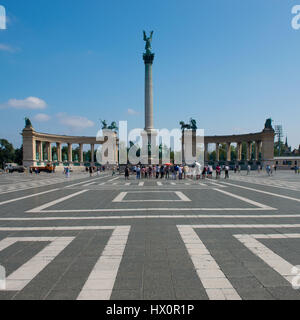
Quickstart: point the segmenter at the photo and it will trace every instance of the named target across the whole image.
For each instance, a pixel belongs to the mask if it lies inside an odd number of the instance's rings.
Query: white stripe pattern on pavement
[[[217,263],[211,255],[192,227],[188,226],[178,226],[178,229],[184,243],[188,252],[193,263],[199,278],[203,285],[210,300],[242,300],[238,294],[224,274]]]
[[[31,259],[10,275],[6,279],[6,291],[20,291],[35,277],[59,254],[67,247],[74,238],[75,237],[20,237],[18,238],[6,238],[0,241],[0,251],[1,251],[15,243],[19,241],[29,241],[27,242],[36,241],[42,241],[46,242],[50,241],[52,242],[48,245]]]
[[[233,236],[242,243],[252,252],[277,272],[289,282],[294,285],[296,280],[295,273],[293,273],[294,265],[293,265],[275,253],[260,242],[256,239],[289,239],[300,238],[300,234],[270,234],[252,235],[243,234],[241,235],[235,235]]]
[[[130,226],[123,226],[115,228],[102,254],[93,269],[76,300],[110,300],[111,295],[117,275],[127,242],[128,237],[130,230]]]

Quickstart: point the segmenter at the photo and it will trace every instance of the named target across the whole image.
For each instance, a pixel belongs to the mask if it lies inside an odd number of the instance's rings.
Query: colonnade
[[[36,146],[36,156],[35,160],[42,162],[45,161],[51,162],[53,161],[61,163],[64,162],[62,151],[62,144],[64,144],[60,142],[56,142],[56,149],[57,159],[53,159],[52,150],[52,142],[35,140]],[[83,149],[84,144],[83,143],[79,143],[79,157],[80,158],[75,161],[74,162],[73,155],[73,144],[71,143],[67,143],[68,148],[67,153],[67,157],[66,161],[70,163],[75,162],[83,163],[85,162],[84,158]],[[94,163],[95,153],[95,144],[90,144],[91,158],[91,163]],[[44,150],[46,150],[45,154]]]
[[[260,155],[262,152],[262,143],[264,143],[260,140],[256,140],[258,141],[245,141],[246,143],[246,159],[244,160],[248,161],[252,160],[252,153],[253,146],[255,146],[255,153],[254,158],[253,160],[258,161],[260,160]],[[226,142],[226,161],[229,162],[232,160],[231,157],[231,145],[234,143],[238,144],[237,145],[237,159],[235,160],[239,161],[243,160],[242,157],[242,148],[243,142],[239,141],[240,142]],[[216,161],[220,161],[220,142],[214,143],[215,145],[216,157]],[[208,144],[206,141],[205,146],[205,161],[209,161],[208,154]]]
[[[110,136],[110,139],[115,139],[115,146],[108,162],[117,164],[118,160],[118,143],[117,134],[111,131],[104,133],[104,137],[100,138],[92,137],[84,137],[68,136],[40,133],[37,132],[30,126],[24,128],[22,133],[23,137],[23,162],[24,166],[34,166],[45,163],[50,162],[56,163],[58,165],[67,162],[71,165],[79,165],[83,166],[85,162],[90,162],[93,166],[95,163],[96,145],[103,145],[106,137]],[[90,145],[91,158],[90,161],[85,161],[84,156],[84,145]],[[78,159],[73,159],[73,145],[79,145],[79,154]],[[67,144],[67,159],[63,159],[62,145]],[[57,157],[53,157],[52,149],[54,144],[56,147],[56,153]]]

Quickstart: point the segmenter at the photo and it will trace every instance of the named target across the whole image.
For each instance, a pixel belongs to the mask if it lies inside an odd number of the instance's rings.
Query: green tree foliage
[[[15,160],[15,151],[13,145],[10,143],[5,139],[0,139],[0,166],[3,168],[4,163],[8,163],[16,161]]]
[[[15,158],[14,162],[18,164],[18,165],[22,165],[23,161],[23,144],[20,148],[15,150]]]

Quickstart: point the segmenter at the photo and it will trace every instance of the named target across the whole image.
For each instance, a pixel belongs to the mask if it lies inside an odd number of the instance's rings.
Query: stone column
[[[204,159],[205,161],[209,161],[208,156],[208,143],[205,143],[204,155]]]
[[[250,141],[248,142],[247,143],[247,161],[250,161],[251,160],[252,150],[252,142]]]
[[[154,54],[150,53],[147,53],[143,55],[143,57],[145,65],[145,131],[149,131],[153,130],[153,94],[152,73],[152,66],[154,59]]]
[[[242,144],[243,143],[239,142],[237,144],[237,160],[240,161],[242,160]]]
[[[227,162],[229,162],[231,161],[231,142],[227,142],[226,147],[227,145],[227,160],[226,158]]]
[[[152,71],[152,67],[154,59],[154,53],[148,52],[143,54],[143,58],[145,65],[145,132],[147,133],[147,137],[145,137],[143,142],[145,148],[148,144],[155,146],[155,133],[153,119],[153,92]],[[141,161],[145,164],[151,164],[153,161],[152,156],[148,156],[148,160],[144,159]],[[147,149],[148,151],[148,146]]]
[[[43,155],[44,157],[43,152],[43,143],[41,140],[39,143],[39,159],[41,163],[43,160]]]
[[[219,147],[219,143],[216,143],[216,161],[219,162],[220,160]]]
[[[72,156],[72,144],[70,143],[68,143],[68,162],[71,163],[73,161]]]
[[[94,159],[95,149],[95,145],[93,144],[91,144],[91,164],[94,165]]]
[[[47,143],[47,147],[48,161],[51,162],[52,162],[52,147],[51,142],[49,142]]]
[[[83,143],[79,144],[79,151],[80,149],[79,154],[80,152],[79,157],[79,162],[82,163],[84,162],[83,155],[83,144],[81,144]]]
[[[56,143],[57,149],[57,156],[58,162],[60,162],[61,164],[62,160],[62,156],[61,143]]]
[[[261,143],[260,141],[256,141],[255,144],[255,160],[258,161],[259,159],[260,147]]]

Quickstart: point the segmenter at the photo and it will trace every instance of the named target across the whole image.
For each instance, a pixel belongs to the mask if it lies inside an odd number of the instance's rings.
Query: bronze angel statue
[[[146,43],[145,50],[146,48],[146,54],[150,54],[152,53],[151,49],[152,51],[152,45],[151,47],[152,39],[154,31],[151,31],[150,36],[151,37],[147,37],[146,33],[147,32],[143,31],[144,36],[144,40]]]

